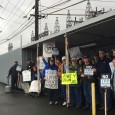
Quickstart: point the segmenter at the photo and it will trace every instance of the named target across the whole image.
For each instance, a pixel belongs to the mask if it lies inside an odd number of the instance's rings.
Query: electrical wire
[[[15,6],[11,12],[8,16],[7,18],[8,20],[10,16],[17,6],[19,4],[20,0],[18,0],[17,4]],[[3,30],[3,28],[8,24],[7,22],[5,26],[4,27],[5,21],[2,25],[1,27],[0,25],[0,29]],[[12,18],[14,16],[13,14]],[[25,1],[26,0],[24,0],[24,1]]]
[[[107,1],[103,0],[90,0],[93,1],[104,2],[115,2],[115,1],[111,0]]]
[[[68,6],[55,11],[54,11],[48,14],[52,14],[63,10],[76,5],[84,2],[88,0],[83,0],[81,1],[80,1],[74,4]]]
[[[81,3],[86,1],[88,0],[83,0],[81,1],[76,3],[68,6],[59,10],[57,10],[53,12],[52,12],[49,14],[54,13],[60,11],[73,6]],[[28,28],[24,28],[24,30],[21,30],[16,34],[10,38],[10,41],[12,39],[19,34],[26,29]],[[28,26],[26,27],[30,27],[35,21]],[[3,43],[8,42],[6,41]],[[7,36],[6,40],[7,39],[8,38]],[[9,39],[7,40],[9,41]]]
[[[19,23],[22,23],[21,26],[23,26],[28,20],[24,21],[24,23],[21,22],[23,21],[24,19],[22,19],[20,20],[20,18],[18,18],[17,20],[15,20],[15,22],[19,21]],[[26,11],[30,6],[32,4],[33,0],[30,2],[30,4],[26,7],[26,9],[23,10]],[[27,15],[33,9],[33,6],[31,10],[29,10],[29,12],[27,12]],[[11,26],[13,28],[14,26]],[[9,33],[7,33],[7,36]],[[20,27],[17,29],[18,30]],[[14,32],[11,34],[12,35]],[[22,15],[19,15],[22,16]],[[19,20],[20,20],[20,21]]]
[[[10,1],[11,0],[9,0],[3,10],[1,14],[1,16],[2,16],[4,12]]]

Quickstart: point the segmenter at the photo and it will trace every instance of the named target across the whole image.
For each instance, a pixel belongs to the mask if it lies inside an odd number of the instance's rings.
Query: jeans
[[[112,94],[111,89],[107,89],[107,91],[106,96],[107,94],[106,98],[107,96],[106,102],[107,100],[107,108],[110,109],[111,109],[112,101]],[[101,99],[101,105],[104,106],[104,89],[101,89],[101,97],[102,101]]]
[[[11,91],[18,90],[17,82],[18,80],[18,76],[12,76],[11,79],[11,90],[13,90]]]
[[[81,106],[82,98],[81,89],[80,85],[76,85],[78,86],[70,86],[70,104],[74,106],[75,105],[77,107]]]
[[[66,85],[61,85],[61,93],[63,100],[63,102],[66,102]]]
[[[56,89],[48,89],[48,93],[49,101],[57,101],[57,96],[58,90]]]
[[[83,82],[83,89],[85,97],[86,102],[86,106],[87,104],[90,108],[91,106],[92,101],[91,96],[91,85],[90,81],[87,80]]]

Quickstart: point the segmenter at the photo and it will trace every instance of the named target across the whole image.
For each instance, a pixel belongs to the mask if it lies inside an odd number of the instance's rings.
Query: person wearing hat
[[[71,60],[71,64],[69,68],[69,72],[72,73],[78,72],[77,73],[77,77],[76,75],[78,82],[78,84],[72,85],[70,85],[70,106],[75,106],[77,110],[78,109],[81,107],[82,98],[81,93],[80,79],[80,74],[78,68],[77,62],[76,58],[72,57]]]
[[[45,66],[44,70],[43,68],[42,76],[45,81],[47,81],[46,74],[47,70],[53,70],[57,72],[58,72],[58,68],[55,64],[55,62],[54,58],[50,58],[49,61],[49,63]],[[48,89],[49,103],[49,105],[52,105],[54,100],[54,104],[58,104],[58,99],[57,101],[58,96],[57,98],[58,89]]]
[[[66,73],[66,56],[63,56],[62,59],[62,63],[59,67],[58,72],[58,76],[61,81],[62,74],[65,73]],[[63,100],[63,106],[67,105],[66,104],[66,85],[61,85],[61,93]]]
[[[18,79],[18,71],[16,69],[18,65],[18,61],[15,61],[13,66],[9,69],[8,77],[11,76],[11,90],[12,92],[16,91],[17,93],[18,89],[17,83]]]

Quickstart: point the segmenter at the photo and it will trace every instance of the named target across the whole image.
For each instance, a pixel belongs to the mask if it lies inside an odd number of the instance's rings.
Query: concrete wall
[[[19,64],[22,65],[22,49],[17,49],[15,50],[14,50],[5,54],[1,55],[0,56],[0,82],[5,83],[7,83],[7,78],[6,77],[8,74],[8,72],[10,68],[14,63],[16,61],[18,61]]]

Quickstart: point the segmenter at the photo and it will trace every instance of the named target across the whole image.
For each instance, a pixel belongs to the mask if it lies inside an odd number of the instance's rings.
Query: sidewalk
[[[25,96],[25,94],[21,93],[13,93],[15,94],[9,93],[4,93],[4,85],[0,84],[0,115],[54,115],[52,114],[57,115],[90,115],[89,111],[87,110],[77,110],[73,108],[74,109],[67,109],[67,108],[60,105],[56,106],[49,106],[48,103],[48,99],[45,97],[43,97],[33,98],[29,96]],[[113,110],[109,112],[108,115],[113,115],[115,114],[115,110]],[[104,112],[100,111],[99,110],[97,115],[104,115]]]

